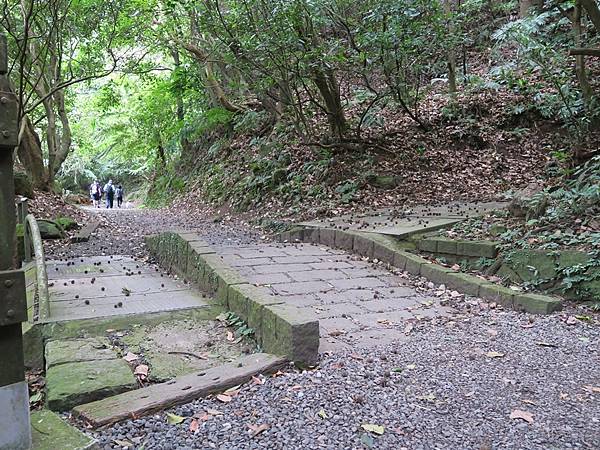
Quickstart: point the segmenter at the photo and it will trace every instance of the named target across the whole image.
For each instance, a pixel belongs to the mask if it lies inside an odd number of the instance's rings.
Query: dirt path
[[[242,388],[231,402],[223,403],[214,398],[201,399],[168,412],[186,417],[182,424],[168,424],[164,413],[129,421],[96,433],[102,448],[124,448],[124,442],[135,448],[162,449],[218,448],[229,449],[267,448],[296,449],[322,448],[455,449],[596,449],[600,440],[600,330],[597,317],[589,317],[574,309],[544,317],[506,311],[476,299],[452,296],[426,280],[390,273],[403,279],[404,287],[422,295],[445,299],[448,314],[419,317],[408,328],[405,321],[390,321],[383,326],[396,336],[373,347],[341,346],[332,353],[324,353],[319,368],[309,371],[290,371],[275,377],[258,379]],[[102,213],[108,220],[94,240],[55,252],[66,254],[111,252],[141,256],[145,255],[141,240],[142,235],[175,226],[200,232],[212,245],[248,251],[260,241],[257,235],[211,222],[191,223],[180,218],[150,211],[125,211],[119,214]],[[364,429],[367,424],[383,426],[383,434],[374,434]],[[245,258],[238,250],[230,252],[234,263]],[[373,294],[383,286],[365,286],[363,291]],[[286,276],[285,284],[305,283]],[[273,265],[286,263],[273,257]],[[256,280],[274,286],[273,280]],[[353,313],[349,311],[345,315],[353,320]]]

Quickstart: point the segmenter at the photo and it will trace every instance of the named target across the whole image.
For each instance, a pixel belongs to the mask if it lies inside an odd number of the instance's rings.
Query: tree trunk
[[[596,1],[597,0],[580,0],[581,5],[586,11],[592,22],[593,23],[597,33],[600,33],[600,10]]]
[[[593,95],[593,91],[587,76],[585,64],[585,57],[582,55],[575,55],[575,68],[576,74],[582,93],[582,95],[587,108],[591,103]],[[581,0],[578,0],[575,5],[573,16],[573,28],[575,47],[581,47],[581,37],[582,31],[581,27],[582,9],[582,4]]]
[[[347,125],[341,100],[339,87],[335,75],[332,70],[328,69],[324,71],[318,69],[314,71],[313,80],[319,91],[324,102],[330,130],[331,134],[339,138],[343,137],[347,129]]]
[[[55,92],[54,97],[61,125],[61,130],[60,135],[57,134],[55,138],[57,140],[56,153],[54,159],[54,164],[48,169],[53,171],[53,176],[55,176],[59,171],[67,157],[71,149],[72,139],[72,135],[68,115],[65,106],[65,94],[64,90]]]
[[[41,143],[40,139],[28,117],[24,117],[23,130],[17,150],[17,155],[27,172],[31,177],[34,187],[38,189],[47,190],[48,186],[42,155]]]
[[[178,88],[175,93],[176,101],[176,109],[177,119],[182,122],[184,119],[184,106],[182,97],[181,93]],[[180,69],[180,57],[178,49],[175,47],[170,48],[171,54],[173,58],[174,64],[176,70]]]
[[[523,18],[531,14],[534,14],[540,11],[543,5],[544,0],[519,0],[519,18]]]
[[[457,90],[456,71],[456,55],[455,50],[452,45],[448,50],[448,59],[447,63],[448,69],[448,90],[453,100],[456,95]],[[447,16],[448,24],[448,32],[451,37],[454,32],[454,27],[452,15],[453,11],[453,0],[444,0],[444,9]]]

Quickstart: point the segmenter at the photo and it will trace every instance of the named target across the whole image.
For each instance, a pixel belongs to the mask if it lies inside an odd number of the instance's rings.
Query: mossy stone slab
[[[527,250],[522,250],[514,253],[510,258],[510,266],[514,272],[516,272],[523,281],[542,280],[547,280],[555,278],[557,274],[556,265],[554,256],[545,251]]]
[[[65,340],[54,340],[47,343],[45,348],[46,370],[57,365],[66,363],[87,361],[116,359],[117,355],[112,348],[107,338],[101,337],[93,338]]]
[[[96,441],[61,419],[57,414],[49,410],[39,410],[31,413],[32,450],[71,450],[98,449]]]
[[[133,389],[137,387],[136,381],[128,364],[122,360],[113,359],[111,360],[87,361],[61,364],[49,368],[46,373],[47,401],[47,407],[58,412],[70,409],[74,406],[86,403]]]

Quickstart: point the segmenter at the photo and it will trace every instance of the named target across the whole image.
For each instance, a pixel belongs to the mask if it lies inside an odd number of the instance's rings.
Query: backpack
[[[112,197],[114,194],[114,186],[110,184],[107,183],[104,188],[104,190],[107,195],[107,196]]]
[[[115,193],[116,197],[122,197],[123,195],[123,190],[119,188],[116,188]]]
[[[99,194],[100,192],[100,186],[98,184],[94,183],[92,186],[91,191],[93,195]]]

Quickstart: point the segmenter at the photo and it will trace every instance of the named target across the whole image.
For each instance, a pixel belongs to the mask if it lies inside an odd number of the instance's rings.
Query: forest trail
[[[118,214],[101,210],[97,213],[106,219],[90,241],[50,250],[54,257],[100,256],[112,253],[147,259],[142,236],[173,228],[190,230],[199,234],[233,266],[263,288],[315,313],[321,324],[321,358],[317,369],[306,371],[287,370],[274,377],[258,377],[254,382],[242,386],[231,401],[224,402],[214,397],[203,398],[152,416],[129,420],[92,433],[103,448],[122,448],[122,441],[152,449],[227,448],[363,448],[496,448],[525,449],[572,448],[592,449],[599,440],[600,409],[596,400],[600,367],[589,362],[598,358],[598,329],[580,321],[574,326],[567,323],[568,312],[538,317],[494,307],[476,298],[450,297],[427,280],[373,266],[373,262],[322,246],[299,244],[270,244],[245,227],[156,210],[132,210]],[[373,437],[362,427],[368,423],[384,427],[384,434]],[[167,421],[165,413],[183,416],[183,423],[174,424]],[[264,431],[257,435],[247,431],[263,425]]]

